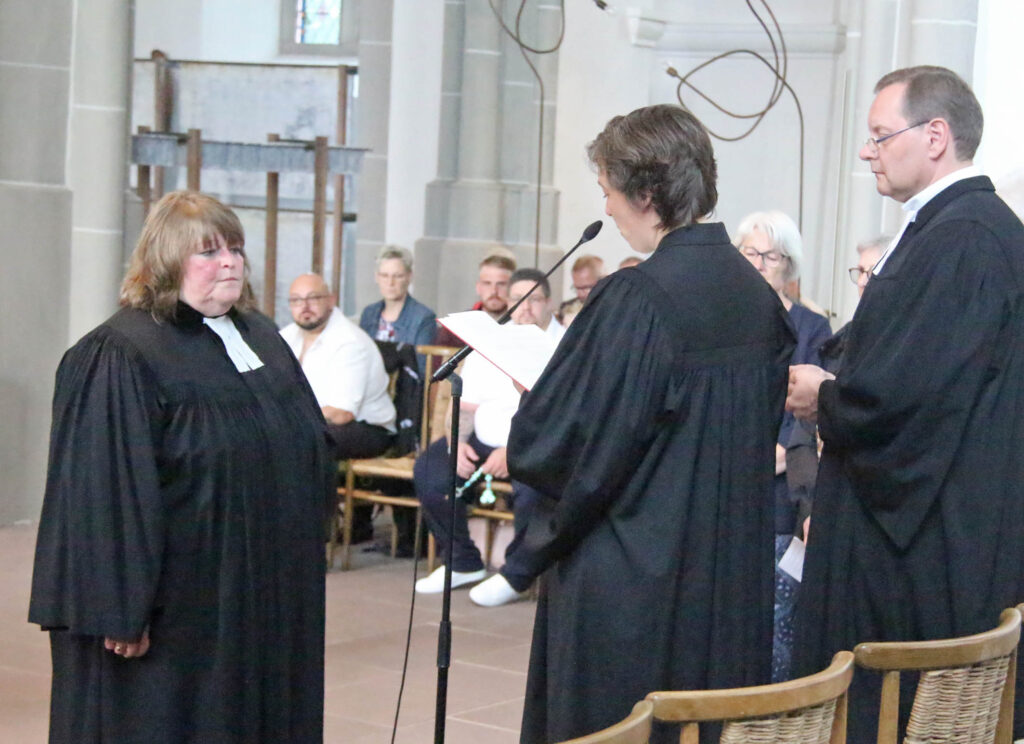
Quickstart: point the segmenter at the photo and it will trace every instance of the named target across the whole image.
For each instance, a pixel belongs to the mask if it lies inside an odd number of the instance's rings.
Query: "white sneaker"
[[[516,591],[503,576],[499,573],[480,583],[469,591],[470,600],[479,606],[490,607],[495,607],[507,604],[522,599],[525,595]]]
[[[444,589],[445,566],[441,566],[426,577],[417,581],[414,588],[417,593],[430,594],[441,593]],[[481,569],[477,571],[465,572],[452,571],[451,585],[453,589],[465,585],[478,582],[486,577],[486,569]]]

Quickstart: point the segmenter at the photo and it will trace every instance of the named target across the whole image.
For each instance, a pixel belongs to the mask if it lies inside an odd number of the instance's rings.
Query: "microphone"
[[[557,261],[546,273],[543,278],[547,279],[574,252],[583,244],[593,239],[599,233],[603,226],[603,222],[599,220],[590,224],[583,232],[578,242]],[[451,374],[461,361],[473,351],[472,347],[465,345],[442,365],[433,375],[430,382],[439,382],[444,380]],[[514,311],[541,285],[538,281],[529,291],[512,306],[508,308],[498,320],[497,324],[506,324],[511,318]]]

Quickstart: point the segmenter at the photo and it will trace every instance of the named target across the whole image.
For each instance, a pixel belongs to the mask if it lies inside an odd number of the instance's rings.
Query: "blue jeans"
[[[414,489],[423,509],[424,519],[439,545],[444,561],[448,561],[448,542],[451,507],[447,497],[449,486],[449,456],[446,439],[442,438],[432,444],[417,458],[414,468]],[[527,588],[531,580],[526,573],[517,567],[515,554],[527,524],[541,496],[537,491],[521,483],[512,481],[513,493],[509,504],[514,516],[514,536],[505,553],[505,563],[501,572],[515,588]],[[469,535],[466,501],[462,498],[456,500],[456,518],[451,560],[452,570],[460,572],[476,571],[484,568],[482,557]],[[480,442],[475,435],[471,435],[469,443],[482,462],[496,449]],[[465,479],[456,478],[460,485]]]

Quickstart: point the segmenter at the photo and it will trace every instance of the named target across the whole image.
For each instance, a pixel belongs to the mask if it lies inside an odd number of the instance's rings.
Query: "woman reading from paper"
[[[323,523],[331,494],[332,461],[326,447],[325,422],[302,371],[272,322],[254,310],[241,224],[234,212],[210,197],[193,192],[171,192],[150,211],[121,289],[121,309],[66,352],[57,372],[48,478],[39,530],[29,618],[50,632],[53,666],[50,742],[141,744],[311,742],[322,741],[324,617]]]
[[[634,702],[653,690],[737,686],[767,682],[770,676],[773,593],[772,485],[775,440],[782,415],[793,338],[778,296],[731,244],[722,224],[700,221],[714,209],[717,200],[715,160],[707,131],[688,111],[674,105],[656,105],[612,119],[588,149],[606,200],[606,209],[633,250],[652,255],[641,265],[616,272],[599,283],[535,386],[524,396],[509,438],[508,463],[511,475],[550,497],[543,512],[531,521],[517,557],[546,576],[537,612],[522,731],[523,743],[559,741],[600,729],[627,716]]]

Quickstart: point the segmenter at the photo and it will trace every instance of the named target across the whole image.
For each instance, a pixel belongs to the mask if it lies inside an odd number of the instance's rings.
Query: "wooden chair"
[[[724,723],[720,740],[723,744],[844,744],[846,735],[847,693],[853,674],[853,653],[842,651],[835,655],[829,667],[822,672],[787,682],[758,686],[713,690],[652,692],[645,698],[654,704],[653,717],[658,721],[683,724],[679,741],[683,744],[697,744],[699,740],[699,723],[714,721]]]
[[[648,744],[652,726],[652,712],[655,706],[650,701],[644,700],[636,703],[628,717],[609,727],[594,733],[562,742],[562,744]]]
[[[380,457],[347,461],[346,465],[345,486],[338,488],[339,500],[344,506],[344,514],[351,514],[355,501],[360,501],[391,506],[411,507],[417,510],[416,528],[418,532],[420,522],[419,501],[413,496],[394,496],[356,487],[356,478],[360,476],[386,478],[412,482],[415,457],[429,445],[433,431],[435,388],[428,383],[436,367],[435,360],[439,358],[446,359],[458,349],[446,346],[420,345],[415,348],[418,354],[426,355],[426,366],[423,389],[421,426],[419,451],[399,457]],[[351,562],[351,519],[345,519],[341,534],[342,560],[341,570],[349,570]],[[333,565],[334,552],[337,546],[335,531],[331,531],[331,541],[328,546],[328,565]],[[435,559],[434,541],[431,537],[428,541],[428,568],[432,569]],[[397,531],[393,529],[391,543],[393,557],[397,548]]]
[[[1012,720],[1017,648],[1021,629],[1021,614],[1015,607],[1002,612],[998,628],[982,633],[959,638],[916,642],[881,642],[861,643],[854,650],[856,662],[861,667],[884,672],[882,687],[877,740],[879,744],[895,744],[898,736],[900,671],[920,671],[920,675],[904,742],[908,744],[928,743],[985,744],[1009,744],[1012,740]]]

